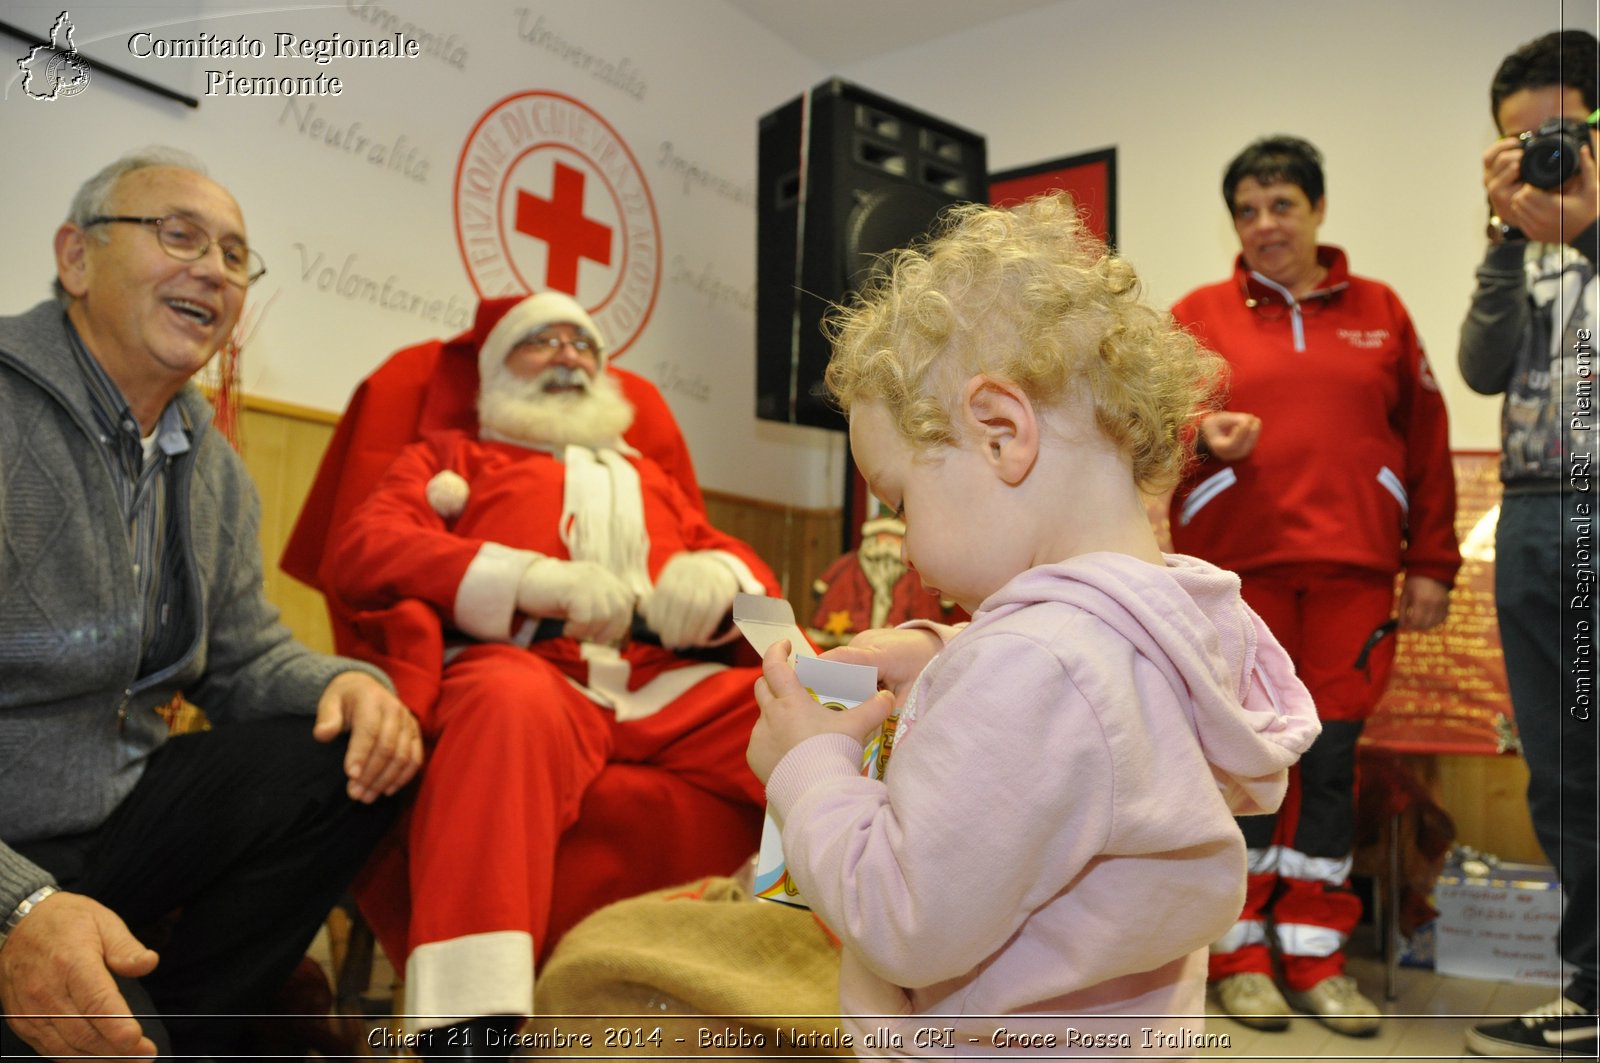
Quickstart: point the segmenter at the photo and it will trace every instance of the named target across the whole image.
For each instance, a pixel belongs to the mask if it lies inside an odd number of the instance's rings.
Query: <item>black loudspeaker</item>
[[[821,382],[830,351],[820,325],[827,310],[857,288],[882,253],[914,243],[930,228],[940,210],[956,202],[988,200],[988,185],[984,137],[839,79],[830,79],[761,118],[759,126],[757,320],[757,416],[762,419],[843,430],[845,422],[827,398]]]

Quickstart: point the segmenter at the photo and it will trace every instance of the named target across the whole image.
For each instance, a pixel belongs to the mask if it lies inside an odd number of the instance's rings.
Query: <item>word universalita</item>
[[[288,32],[273,33],[270,39],[245,35],[230,37],[203,31],[192,37],[158,37],[147,30],[132,34],[127,41],[128,52],[138,59],[279,59],[304,60],[323,67],[338,59],[417,59],[422,53],[420,41],[399,31],[381,38],[349,37],[337,32],[325,37],[304,37]],[[339,96],[344,88],[341,78],[319,71],[313,76],[242,76],[233,70],[205,70],[206,96]]]

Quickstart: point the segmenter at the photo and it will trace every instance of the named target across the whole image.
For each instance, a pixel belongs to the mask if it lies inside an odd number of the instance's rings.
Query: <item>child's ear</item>
[[[1022,390],[1010,382],[979,374],[968,380],[963,389],[959,414],[964,429],[980,438],[984,456],[1001,480],[1013,485],[1022,482],[1037,460],[1039,445],[1039,426],[1032,403]]]

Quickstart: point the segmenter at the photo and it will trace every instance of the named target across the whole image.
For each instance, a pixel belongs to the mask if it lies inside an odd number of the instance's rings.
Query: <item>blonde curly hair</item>
[[[928,246],[892,252],[850,306],[836,306],[825,324],[834,347],[824,380],[844,412],[860,401],[881,401],[902,435],[918,449],[932,449],[957,442],[950,414],[964,380],[981,373],[1008,380],[1044,411],[1080,398],[1092,404],[1097,428],[1131,460],[1135,483],[1157,493],[1176,483],[1192,453],[1192,423],[1201,412],[1214,407],[1225,364],[1175,325],[1169,314],[1142,301],[1137,273],[1086,229],[1070,196],[1057,193],[1036,197],[1010,210],[969,203],[946,210]]]

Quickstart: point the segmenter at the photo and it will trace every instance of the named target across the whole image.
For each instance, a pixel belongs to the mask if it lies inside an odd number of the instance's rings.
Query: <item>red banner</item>
[[[1401,634],[1390,686],[1364,730],[1363,743],[1403,753],[1497,754],[1515,746],[1514,727],[1497,625],[1494,598],[1494,533],[1500,497],[1497,454],[1488,452],[1456,452],[1453,457],[1457,486],[1456,526],[1463,556],[1446,623],[1431,631]]]

